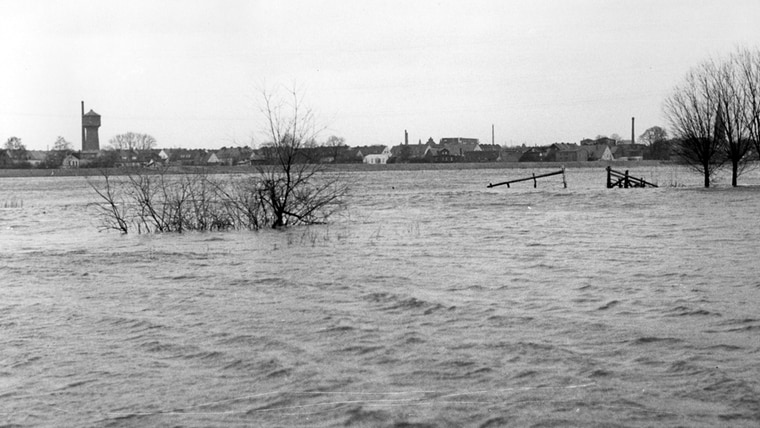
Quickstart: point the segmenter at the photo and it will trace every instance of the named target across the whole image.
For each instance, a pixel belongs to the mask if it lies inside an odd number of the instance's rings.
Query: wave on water
[[[485,190],[485,185],[513,172],[486,170],[352,174],[351,214],[329,225],[252,233],[127,235],[98,231],[97,222],[83,214],[93,195],[77,181],[16,181],[14,192],[35,193],[20,209],[0,210],[0,293],[0,426],[474,426],[583,426],[670,427],[757,426],[760,415],[760,371],[756,336],[760,326],[754,302],[760,301],[760,287],[754,270],[760,229],[752,227],[760,210],[759,187],[737,190],[605,189],[603,169],[568,170],[568,189],[557,182]],[[671,178],[671,170],[653,170],[643,174]]]

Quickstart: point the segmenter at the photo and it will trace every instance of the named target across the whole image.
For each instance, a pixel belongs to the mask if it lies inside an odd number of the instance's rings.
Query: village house
[[[169,161],[171,150],[167,149],[161,149],[158,154],[162,161],[162,162],[166,163]]]
[[[12,159],[10,155],[7,150],[3,149],[0,149],[0,167],[5,168],[9,168],[12,164]]]
[[[207,165],[209,165],[214,166],[222,164],[221,160],[217,157],[216,152],[208,152],[202,162]]]
[[[470,146],[475,146],[479,144],[479,140],[474,138],[450,137],[441,138],[439,142],[440,146],[445,146],[453,144],[460,144]]]
[[[555,153],[555,162],[583,162],[588,161],[588,151],[579,147],[580,148],[572,148],[559,151]]]
[[[4,155],[3,157],[3,161],[7,167],[15,168],[19,168],[30,167],[31,163],[29,161],[29,155],[28,151],[24,149],[18,150],[3,150]]]
[[[339,159],[343,158],[342,153],[349,148],[348,146],[342,145],[338,145],[334,146],[323,146],[307,147],[299,149],[299,158],[301,162],[316,163],[336,163]]]
[[[441,143],[438,148],[432,148],[432,147],[428,149],[428,154],[432,154],[434,156],[439,156],[445,154],[451,156],[456,156],[464,158],[466,152],[478,150],[478,146],[477,143],[471,144],[473,143]]]
[[[439,145],[432,145],[427,148],[424,157],[433,162],[447,163],[454,162],[465,162],[467,158],[466,152],[480,151],[478,140],[476,139],[456,137],[441,138]]]
[[[546,161],[561,162],[571,162],[588,161],[588,152],[586,148],[573,143],[553,143],[547,150],[545,159]]]
[[[212,164],[225,165],[230,166],[244,164],[249,164],[251,158],[252,150],[247,147],[223,147],[210,155],[207,155],[207,163]]]
[[[44,151],[34,150],[27,150],[27,162],[29,162],[30,166],[34,168],[40,167],[40,165],[44,163],[46,159],[48,152]]]
[[[341,163],[362,163],[363,161],[360,151],[356,148],[346,146],[345,149],[340,151],[336,160],[336,162]]]
[[[357,147],[358,153],[362,156],[363,163],[370,164],[386,164],[388,160],[391,156],[391,151],[389,146],[377,145],[371,146]]]
[[[460,158],[464,159],[462,155],[459,155],[457,151],[451,152],[449,148],[443,147],[445,148],[435,149],[429,148],[426,154],[426,158],[433,162],[440,163],[448,163],[457,162]]]
[[[473,150],[465,152],[465,162],[495,162],[500,158],[502,147],[497,144],[477,144]]]
[[[605,144],[600,145],[587,146],[586,150],[588,150],[588,161],[613,161],[614,159],[611,148]]]
[[[242,152],[240,148],[234,147],[229,148],[223,147],[214,153],[220,164],[228,166],[232,166],[238,164],[243,158]]]
[[[541,162],[545,161],[547,150],[545,147],[530,147],[522,153],[519,159],[519,162]]]
[[[204,165],[204,161],[206,156],[207,151],[200,149],[174,149],[170,151],[169,164],[173,165],[190,166],[195,166]]]
[[[161,152],[157,150],[142,150],[128,149],[126,150],[119,150],[115,151],[116,155],[115,166],[120,167],[136,167],[152,165],[163,162],[159,154]]]
[[[500,162],[518,162],[523,153],[526,148],[522,147],[505,147],[501,149],[499,157],[497,160]]]
[[[391,148],[391,155],[395,162],[415,162],[423,159],[427,150],[430,146],[429,142],[428,144],[401,144]]]
[[[628,140],[629,141],[625,144],[618,145],[614,148],[617,149],[613,153],[615,160],[620,161],[636,161],[643,160],[647,147],[645,145],[632,143]]]
[[[66,156],[63,159],[61,167],[66,169],[75,168],[79,168],[81,163],[81,162],[79,158],[76,154],[72,153],[71,153]]]
[[[121,167],[135,167],[141,165],[139,155],[137,151],[129,149],[131,150],[120,150],[116,151],[118,158],[117,156],[116,166]]]

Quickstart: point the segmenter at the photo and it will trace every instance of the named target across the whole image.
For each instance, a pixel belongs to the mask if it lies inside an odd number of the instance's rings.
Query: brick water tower
[[[84,102],[82,101],[82,148],[82,152],[95,152],[99,151],[99,144],[98,129],[101,124],[101,116],[92,110],[85,114],[84,111]]]

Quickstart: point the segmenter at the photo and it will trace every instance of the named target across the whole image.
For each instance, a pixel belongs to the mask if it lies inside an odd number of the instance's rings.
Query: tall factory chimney
[[[632,121],[631,138],[631,143],[634,144],[635,144],[635,125],[634,127],[635,121],[635,117],[632,117]]]
[[[82,124],[81,134],[81,146],[84,150],[85,142],[85,131],[84,124]],[[82,122],[84,122],[84,101],[81,101],[81,114]]]
[[[408,145],[408,134],[407,130],[403,131],[405,132],[405,137],[404,144],[407,145]]]

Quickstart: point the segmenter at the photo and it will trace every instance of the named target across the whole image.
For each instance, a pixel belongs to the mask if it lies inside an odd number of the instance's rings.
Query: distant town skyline
[[[755,21],[760,14],[760,3],[754,0],[636,1],[569,0],[509,1],[260,1],[232,0],[220,3],[205,0],[101,2],[39,0],[26,2],[0,2],[4,24],[0,30],[0,52],[7,61],[0,73],[0,138],[19,137],[29,150],[49,149],[60,135],[81,149],[80,102],[101,116],[100,147],[105,147],[113,136],[131,131],[153,135],[159,147],[218,149],[223,146],[257,146],[266,141],[258,108],[260,88],[296,87],[325,127],[320,140],[337,134],[350,146],[401,144],[407,129],[410,144],[449,137],[475,138],[490,144],[493,124],[497,145],[545,145],[615,134],[630,140],[632,116],[636,118],[636,137],[652,126],[667,127],[661,104],[692,66],[710,58],[724,56],[740,46],[757,47],[760,31]]]

